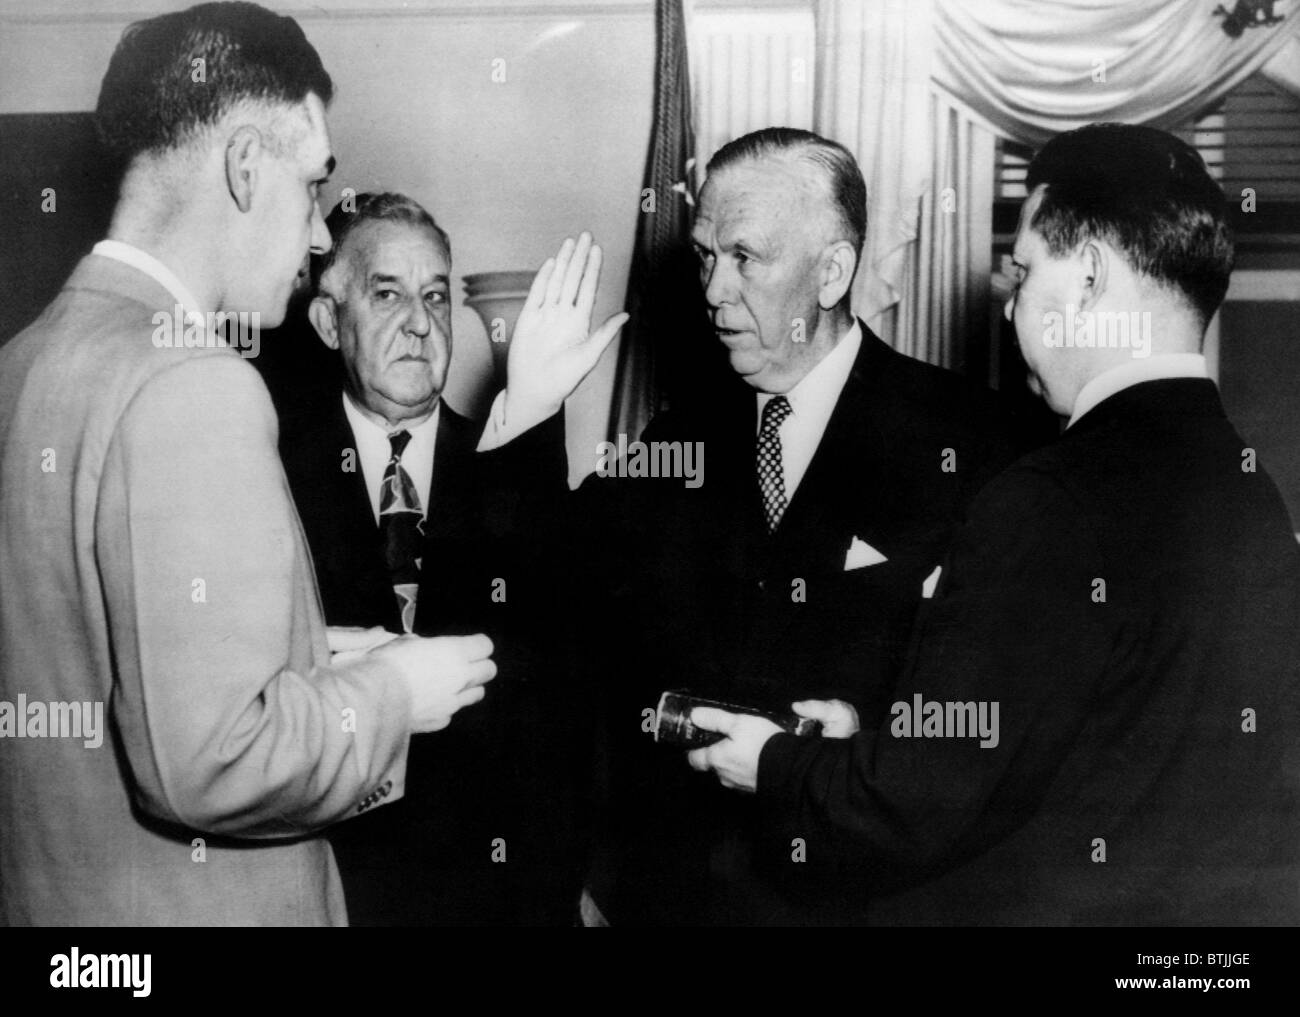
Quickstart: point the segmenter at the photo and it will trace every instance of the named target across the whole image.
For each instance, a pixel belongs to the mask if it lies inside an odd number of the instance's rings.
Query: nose
[[[332,245],[332,239],[320,210],[319,204],[314,201],[311,226],[310,250],[313,254],[322,255],[328,252]]]
[[[421,296],[417,294],[412,297],[405,329],[407,333],[423,338],[429,335],[430,331],[432,318]]]
[[[704,278],[704,293],[705,299],[709,306],[715,309],[729,302],[732,289],[725,264],[725,259],[715,257],[711,271],[705,270],[707,273]]]

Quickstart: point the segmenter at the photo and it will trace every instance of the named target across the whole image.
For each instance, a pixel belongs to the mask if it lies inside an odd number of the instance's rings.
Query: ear
[[[242,125],[228,138],[225,156],[226,179],[229,192],[240,212],[247,213],[251,207],[253,194],[258,184],[258,166],[264,145],[261,133],[252,125]]]
[[[1092,238],[1083,242],[1077,254],[1080,292],[1079,310],[1083,311],[1092,309],[1104,294],[1107,286],[1112,254],[1109,246]]]
[[[823,253],[822,260],[821,280],[819,292],[819,306],[824,310],[829,310],[839,304],[844,298],[852,281],[857,261],[857,253],[849,241],[839,241],[829,246]]]
[[[340,346],[335,303],[332,297],[322,295],[312,299],[308,307],[308,318],[323,343],[332,350],[338,350]]]

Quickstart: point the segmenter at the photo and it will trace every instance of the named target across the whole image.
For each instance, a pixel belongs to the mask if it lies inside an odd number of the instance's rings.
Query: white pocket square
[[[854,537],[845,558],[844,571],[853,570],[885,562],[887,558],[879,551],[859,538]]]
[[[942,566],[937,566],[923,582],[922,589],[922,595],[923,599],[932,599],[938,584],[942,571]]]

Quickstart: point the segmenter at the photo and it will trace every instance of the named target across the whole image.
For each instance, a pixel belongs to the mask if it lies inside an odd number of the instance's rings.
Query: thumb
[[[694,726],[703,730],[729,735],[734,728],[737,719],[737,715],[712,707],[695,707],[692,711],[690,716],[691,722]]]
[[[367,650],[390,640],[396,636],[380,626],[365,628],[353,626],[332,626],[327,628],[327,643],[331,653]]]
[[[608,319],[587,339],[587,345],[592,355],[593,365],[631,316],[625,312],[619,312]]]
[[[792,708],[795,713],[802,717],[821,721],[825,723],[834,719],[839,715],[840,704],[836,701],[807,700],[792,703]]]

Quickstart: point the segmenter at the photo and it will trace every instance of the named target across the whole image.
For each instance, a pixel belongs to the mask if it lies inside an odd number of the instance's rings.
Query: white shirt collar
[[[427,514],[431,489],[437,430],[442,400],[436,404],[433,413],[424,421],[412,427],[386,428],[362,413],[347,392],[342,395],[345,414],[357,444],[357,451],[376,523],[378,524],[383,475],[391,455],[390,434],[404,429],[412,435],[402,455],[401,463],[415,486],[422,510]]]
[[[792,499],[819,445],[827,425],[855,363],[863,338],[861,326],[856,318],[851,327],[830,352],[785,394],[792,410],[779,429],[782,448],[782,469],[787,499]],[[775,396],[769,393],[757,393],[756,435],[761,425],[763,409]]]
[[[1118,365],[1098,375],[1085,384],[1078,394],[1067,428],[1106,399],[1125,389],[1146,381],[1175,378],[1208,378],[1205,356],[1200,354],[1180,353],[1176,354],[1158,354]]]
[[[148,253],[132,245],[119,241],[106,239],[99,242],[91,249],[93,254],[119,261],[137,269],[159,283],[182,309],[191,324],[196,317],[199,324],[206,324],[207,317],[192,293],[168,267]]]

